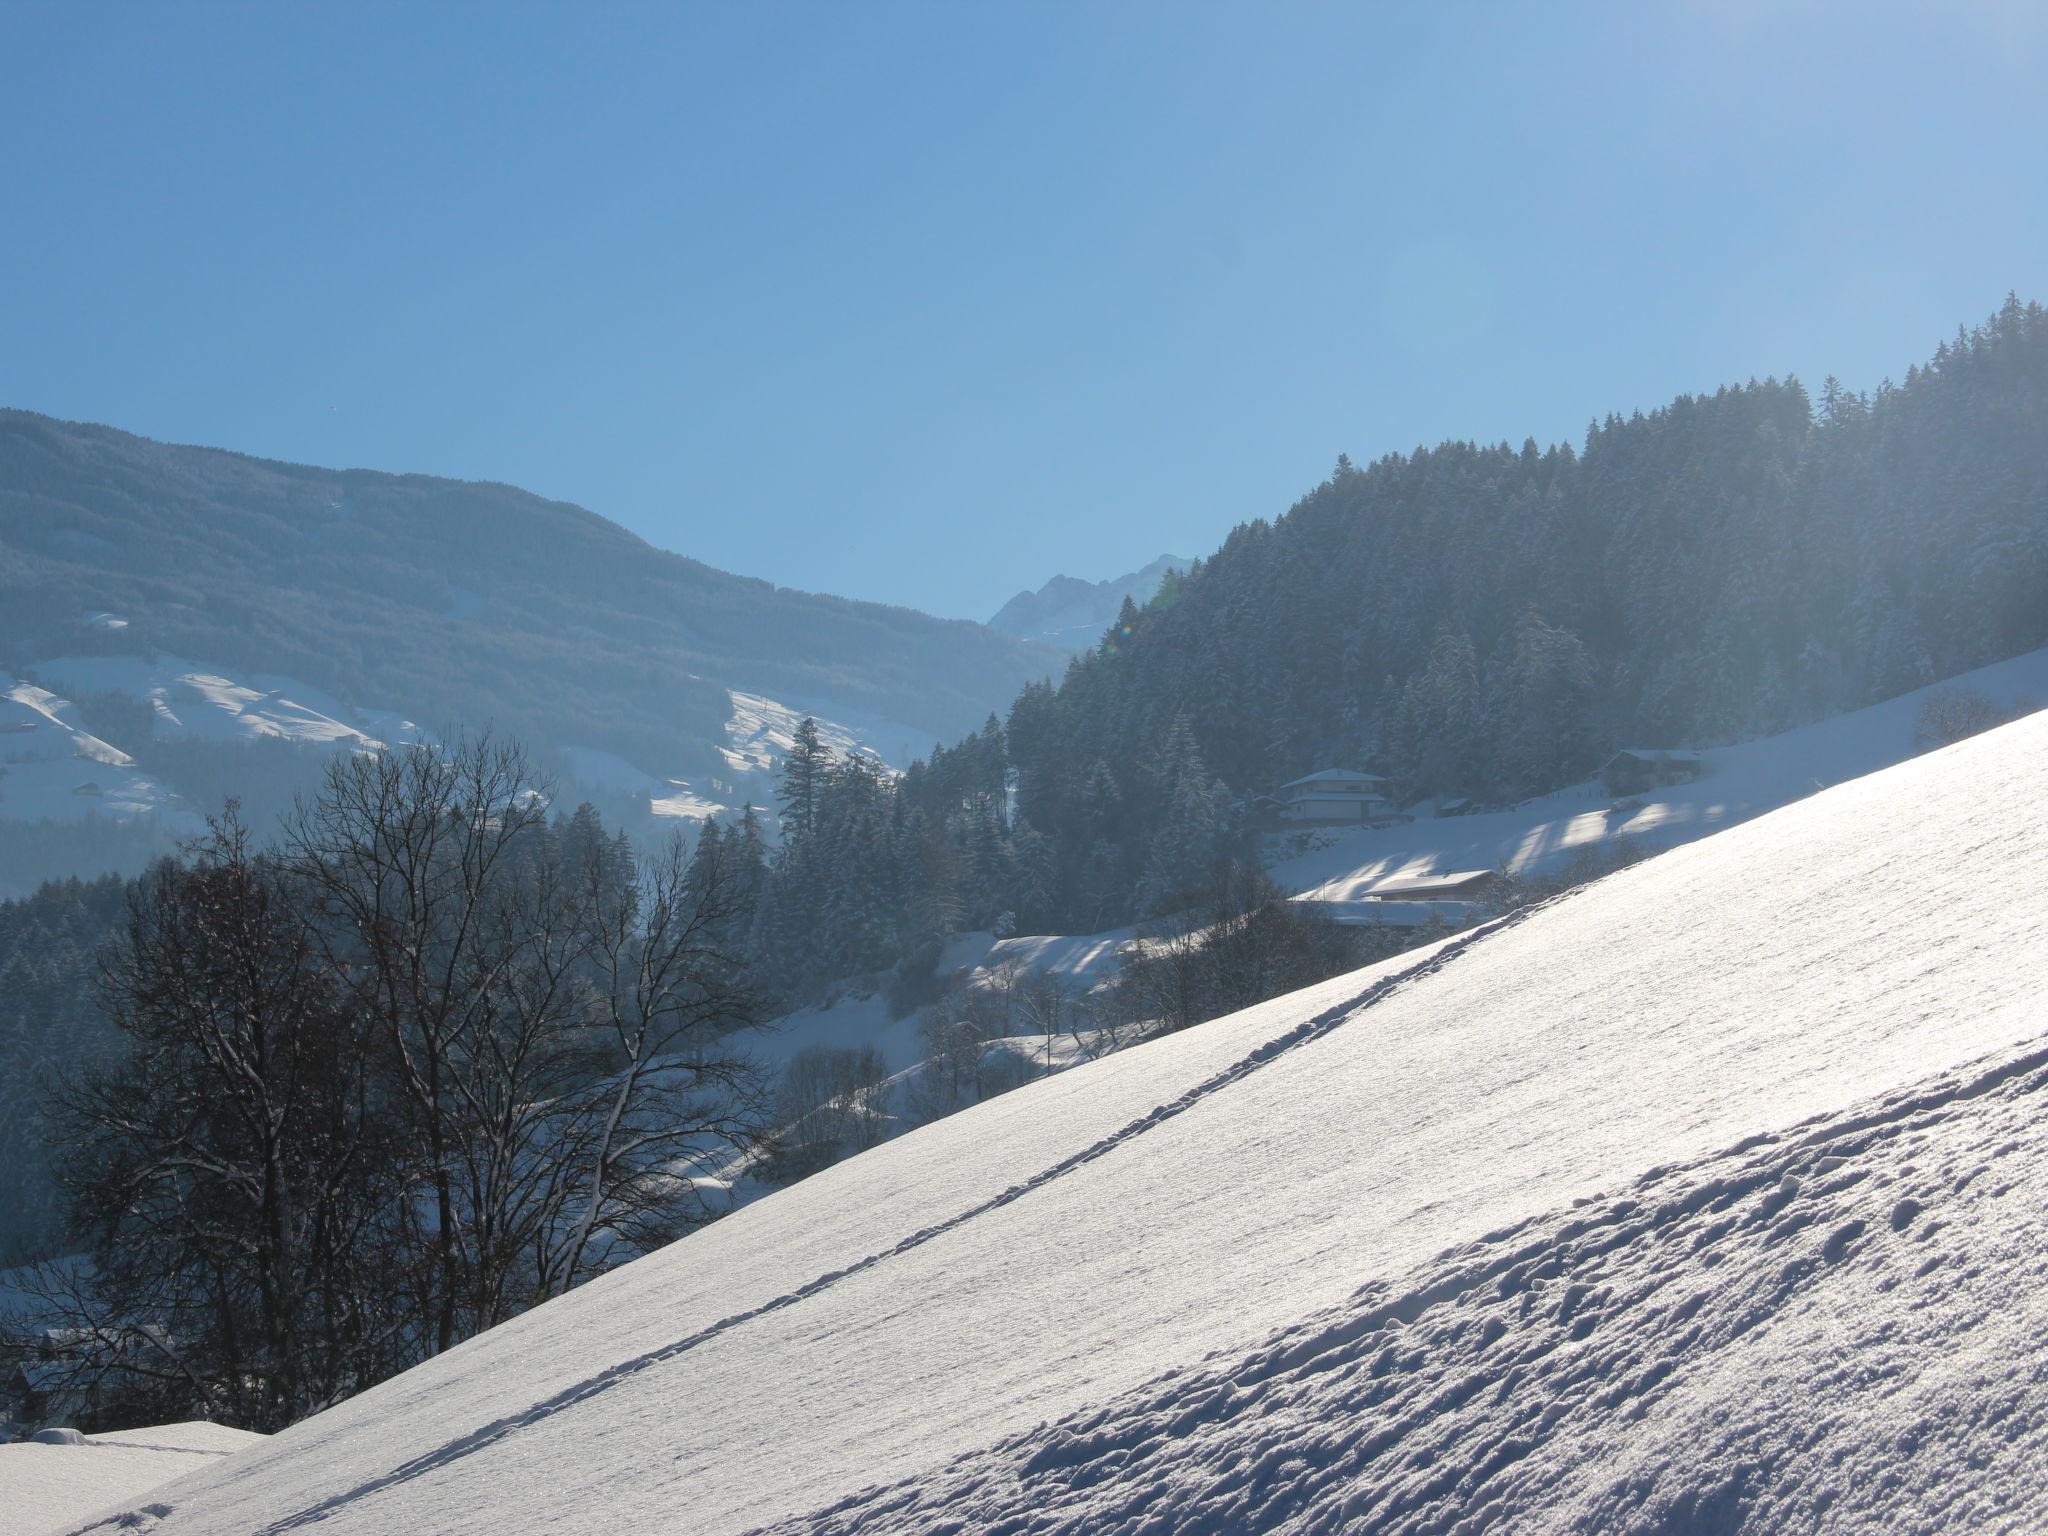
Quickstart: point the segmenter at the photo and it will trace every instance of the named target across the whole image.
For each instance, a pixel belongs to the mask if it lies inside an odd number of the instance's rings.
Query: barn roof
[[[1361,771],[1332,768],[1318,771],[1281,785],[1282,790],[1299,787],[1348,782],[1384,783],[1384,776]]]
[[[1698,751],[1663,748],[1627,748],[1617,750],[1609,761],[1626,758],[1650,762],[1667,761],[1675,763],[1697,763],[1703,760],[1703,754]]]
[[[1435,893],[1448,893],[1492,877],[1495,871],[1482,869],[1420,876],[1402,877],[1382,882],[1368,890],[1367,895],[1378,898],[1393,896],[1419,897]]]

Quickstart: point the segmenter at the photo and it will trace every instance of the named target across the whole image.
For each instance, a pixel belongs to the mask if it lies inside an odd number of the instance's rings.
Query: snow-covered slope
[[[259,1435],[202,1421],[80,1437],[71,1443],[0,1443],[0,1536],[34,1536],[65,1529],[113,1501],[139,1501],[163,1485],[264,1438]]]
[[[278,672],[334,694],[403,711],[433,730],[485,724],[539,749],[581,745],[617,753],[652,773],[713,774],[731,689],[913,722],[923,741],[960,738],[1058,664],[1057,654],[971,624],[739,578],[654,547],[593,513],[498,484],[287,465],[209,449],[156,443],[105,428],[0,409],[0,653],[17,662],[112,649],[187,657],[238,681],[255,671]]]
[[[1706,752],[1700,779],[1619,798],[1593,782],[1576,785],[1496,813],[1437,818],[1423,812],[1413,823],[1323,836],[1321,848],[1274,865],[1270,872],[1284,888],[1339,914],[1381,882],[1436,873],[1504,868],[1521,875],[1545,874],[1619,837],[1652,851],[1695,840],[1839,783],[1889,767],[1915,754],[1914,727],[1928,696],[1947,690],[1967,690],[2006,707],[2048,704],[2048,650],[2041,649],[1866,708],[1753,742]]]
[[[829,1170],[182,1483],[149,1528],[168,1533],[742,1530],[1698,1530],[2038,1528],[2047,1519],[2048,1337],[2042,1254],[2042,1038],[2048,1021],[2048,717],[2036,717],[1799,802],[1468,935],[1028,1086]]]
[[[422,728],[395,711],[353,708],[296,679],[263,674],[240,676],[173,656],[66,656],[36,663],[33,682],[0,675],[0,679],[0,820],[67,821],[93,815],[122,820],[162,813],[174,831],[196,831],[206,807],[189,804],[122,750],[85,730],[75,699],[118,695],[147,711],[151,740],[232,743],[282,741],[325,748],[367,750],[425,738]],[[899,722],[827,705],[806,708],[756,694],[734,691],[719,753],[726,771],[719,777],[670,777],[603,750],[544,742],[529,745],[560,748],[570,791],[607,790],[645,796],[654,818],[695,818],[737,812],[744,803],[773,806],[775,773],[804,714],[817,716],[822,738],[836,754],[865,750],[898,770],[933,746],[930,738]]]
[[[238,678],[172,656],[96,656],[58,658],[35,665],[37,679],[72,696],[114,692],[146,704],[152,715],[151,733],[168,737],[239,741],[262,739],[374,748],[385,742],[419,739],[420,728],[392,713],[354,710],[296,679],[263,675]]]
[[[290,678],[260,676],[237,679],[175,657],[93,656],[58,658],[36,664],[33,682],[0,675],[0,820],[65,822],[92,815],[120,820],[157,815],[175,832],[196,830],[204,809],[187,803],[122,749],[88,732],[73,700],[98,695],[120,695],[148,713],[150,739],[238,743],[275,740],[335,748],[378,749],[387,741],[419,740],[419,729],[395,714],[354,711]]]
[[[657,776],[613,753],[582,747],[567,748],[563,755],[573,779],[583,785],[647,795],[650,813],[658,819],[691,819],[734,814],[750,803],[771,824],[778,794],[776,772],[793,745],[794,734],[806,715],[816,720],[821,740],[837,757],[856,752],[869,754],[890,769],[901,770],[934,746],[932,739],[899,722],[825,705],[797,705],[734,690],[719,752],[724,771],[719,776]]]
[[[72,702],[43,687],[0,675],[0,818],[30,821],[69,821],[93,814],[126,819],[173,807],[176,798],[151,776],[139,770],[130,755],[86,731]]]

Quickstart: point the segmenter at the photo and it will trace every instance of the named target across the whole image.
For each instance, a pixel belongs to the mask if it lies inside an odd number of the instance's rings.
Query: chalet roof
[[[1374,898],[1396,897],[1424,897],[1434,894],[1448,894],[1492,877],[1495,871],[1482,869],[1391,879],[1373,887],[1366,893]]]
[[[18,1363],[14,1374],[24,1390],[41,1395],[84,1380],[84,1374],[76,1361],[62,1361],[25,1360]]]
[[[1303,787],[1326,786],[1347,782],[1386,783],[1384,776],[1361,771],[1331,768],[1318,771],[1279,786],[1283,790]]]

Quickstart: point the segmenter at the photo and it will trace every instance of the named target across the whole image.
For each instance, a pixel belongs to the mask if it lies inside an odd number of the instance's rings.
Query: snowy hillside
[[[272,741],[362,751],[424,738],[422,728],[394,711],[355,709],[297,679],[265,674],[230,676],[219,669],[161,655],[62,657],[35,664],[34,679],[0,678],[0,820],[67,821],[91,815],[121,820],[159,814],[178,832],[190,832],[213,806],[195,804],[140,767],[132,754],[91,734],[80,720],[79,697],[120,698],[147,714],[149,741],[247,744]],[[760,695],[735,691],[719,750],[721,774],[672,777],[598,748],[543,742],[534,746],[559,749],[570,790],[609,790],[645,796],[655,818],[695,818],[773,804],[775,772],[805,712],[818,714],[821,738],[837,755],[860,749],[899,769],[931,745],[929,738],[902,723],[849,710],[833,718],[829,705],[807,710]]]
[[[198,828],[205,807],[192,805],[138,764],[133,754],[88,732],[75,699],[117,697],[135,705],[151,741],[235,743],[278,741],[337,748],[378,749],[388,741],[418,740],[419,729],[396,715],[355,711],[293,679],[258,675],[239,680],[174,657],[95,656],[54,658],[33,667],[34,680],[0,677],[0,820],[64,822],[89,816],[123,820],[155,815],[181,834]]]
[[[0,675],[0,775],[0,818],[64,821],[93,814],[124,818],[146,815],[171,808],[175,798],[162,785],[138,769],[131,755],[87,732],[72,702],[44,688]]]
[[[1809,798],[1472,934],[1037,1083],[850,1160],[187,1480],[136,1523],[170,1534],[692,1530],[1445,1530],[1932,1529],[2039,1527],[2048,1510],[2037,1472],[2048,1444],[2042,1088],[2048,942],[2048,718],[2037,717]]]
[[[691,819],[734,814],[750,803],[772,824],[778,793],[775,777],[801,721],[808,716],[816,721],[821,742],[837,756],[862,752],[899,771],[932,746],[930,739],[904,723],[824,705],[796,705],[750,693],[734,691],[718,752],[723,766],[717,775],[676,776],[653,774],[615,754],[578,745],[563,752],[572,784],[646,795],[650,813],[657,819]]]
[[[1765,739],[1705,752],[1701,778],[1627,797],[1613,796],[1597,782],[1581,783],[1494,814],[1435,817],[1425,802],[1411,824],[1323,835],[1321,848],[1274,865],[1270,872],[1283,887],[1335,914],[1370,915],[1379,908],[1361,898],[1383,883],[1437,873],[1504,868],[1520,876],[1547,873],[1620,837],[1649,851],[1697,840],[1822,789],[1900,763],[1915,754],[1914,729],[1923,704],[1934,693],[1964,688],[2004,706],[2048,705],[2048,650],[2041,649],[1866,708]]]
[[[151,734],[233,741],[262,739],[366,747],[419,738],[419,727],[391,713],[355,710],[296,679],[260,674],[238,679],[176,657],[158,655],[150,658],[131,656],[63,657],[35,664],[38,679],[73,695],[115,693],[145,703],[152,717]]]

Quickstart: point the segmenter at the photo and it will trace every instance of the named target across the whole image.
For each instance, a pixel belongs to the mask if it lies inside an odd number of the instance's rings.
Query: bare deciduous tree
[[[132,1047],[125,1063],[78,1082],[67,1118],[74,1222],[92,1252],[90,1283],[52,1282],[51,1306],[81,1343],[76,1358],[159,1387],[198,1412],[269,1429],[455,1343],[711,1216],[695,1178],[752,1140],[760,1111],[757,1073],[737,1043],[757,1011],[732,935],[745,932],[746,891],[713,835],[688,859],[680,838],[644,867],[599,837],[559,838],[546,820],[546,789],[518,750],[479,739],[336,758],[321,791],[298,807],[277,855],[256,855],[234,815],[140,886],[124,944],[107,966],[106,1007]]]
[[[292,872],[253,851],[232,807],[183,863],[160,863],[137,889],[124,939],[105,962],[102,990],[106,1010],[131,1045],[125,1061],[75,1082],[61,1111],[71,1157],[64,1174],[77,1228],[94,1249],[90,1287],[69,1267],[46,1276],[67,1330],[80,1345],[67,1358],[90,1376],[120,1375],[132,1392],[150,1383],[242,1423],[274,1429],[393,1368],[395,1319],[380,1299],[392,1196],[399,1187],[390,1128],[380,1115],[369,1041],[294,899]]]

